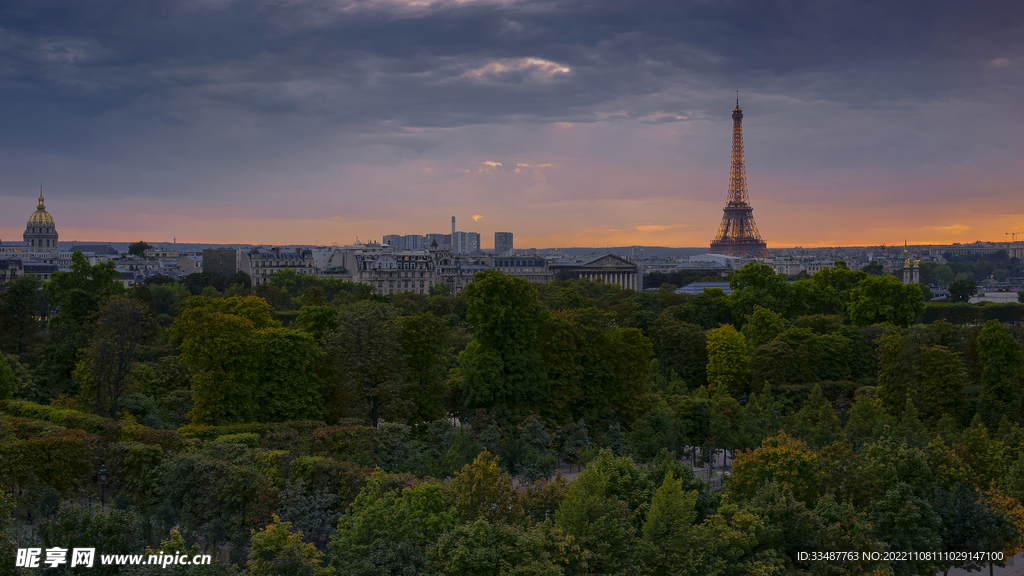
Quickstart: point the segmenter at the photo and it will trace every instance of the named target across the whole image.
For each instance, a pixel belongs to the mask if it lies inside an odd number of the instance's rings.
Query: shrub
[[[328,456],[344,460],[351,461],[363,466],[372,466],[376,464],[376,455],[379,451],[380,445],[376,428],[361,426],[332,426],[318,429],[313,432],[312,439],[312,454],[320,456]]]
[[[259,446],[260,442],[260,438],[259,434],[253,433],[239,433],[220,436],[216,438],[215,442],[233,444],[240,444],[255,448]]]
[[[210,441],[222,436],[235,434],[252,433],[262,436],[267,433],[267,425],[256,423],[249,423],[245,424],[236,424],[216,426],[199,424],[191,424],[184,426],[177,431],[182,439],[197,439],[205,441]]]
[[[0,410],[4,411],[13,415],[48,421],[53,424],[67,428],[74,428],[97,434],[103,433],[105,424],[108,420],[99,416],[69,409],[58,409],[51,406],[47,406],[25,401],[7,400],[0,400]]]

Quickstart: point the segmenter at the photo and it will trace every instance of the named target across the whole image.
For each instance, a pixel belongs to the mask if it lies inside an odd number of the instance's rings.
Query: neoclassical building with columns
[[[624,289],[643,290],[643,279],[642,272],[637,264],[611,253],[606,253],[570,261],[560,261],[550,263],[550,269],[555,278],[575,277],[617,285]]]

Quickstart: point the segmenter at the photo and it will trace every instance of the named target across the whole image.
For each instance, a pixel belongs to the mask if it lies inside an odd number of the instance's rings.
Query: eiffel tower
[[[760,236],[752,214],[752,208],[749,203],[745,173],[742,130],[743,113],[739,106],[737,94],[737,104],[732,113],[733,123],[733,130],[731,164],[729,189],[727,203],[717,236],[711,244],[709,254],[720,254],[732,256],[762,258],[769,256],[766,243]]]

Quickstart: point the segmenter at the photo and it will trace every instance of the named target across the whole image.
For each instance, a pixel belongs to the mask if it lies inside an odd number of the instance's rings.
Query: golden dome
[[[29,218],[27,225],[32,226],[54,226],[55,224],[53,218],[45,209],[43,194],[41,188],[38,202],[37,209]]]

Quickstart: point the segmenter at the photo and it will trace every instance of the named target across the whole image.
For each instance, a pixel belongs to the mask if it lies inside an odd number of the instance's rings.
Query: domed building
[[[38,202],[37,209],[29,218],[23,238],[25,243],[31,248],[39,250],[53,250],[57,249],[58,243],[58,234],[55,228],[55,223],[53,218],[45,209],[44,199],[41,187]]]

